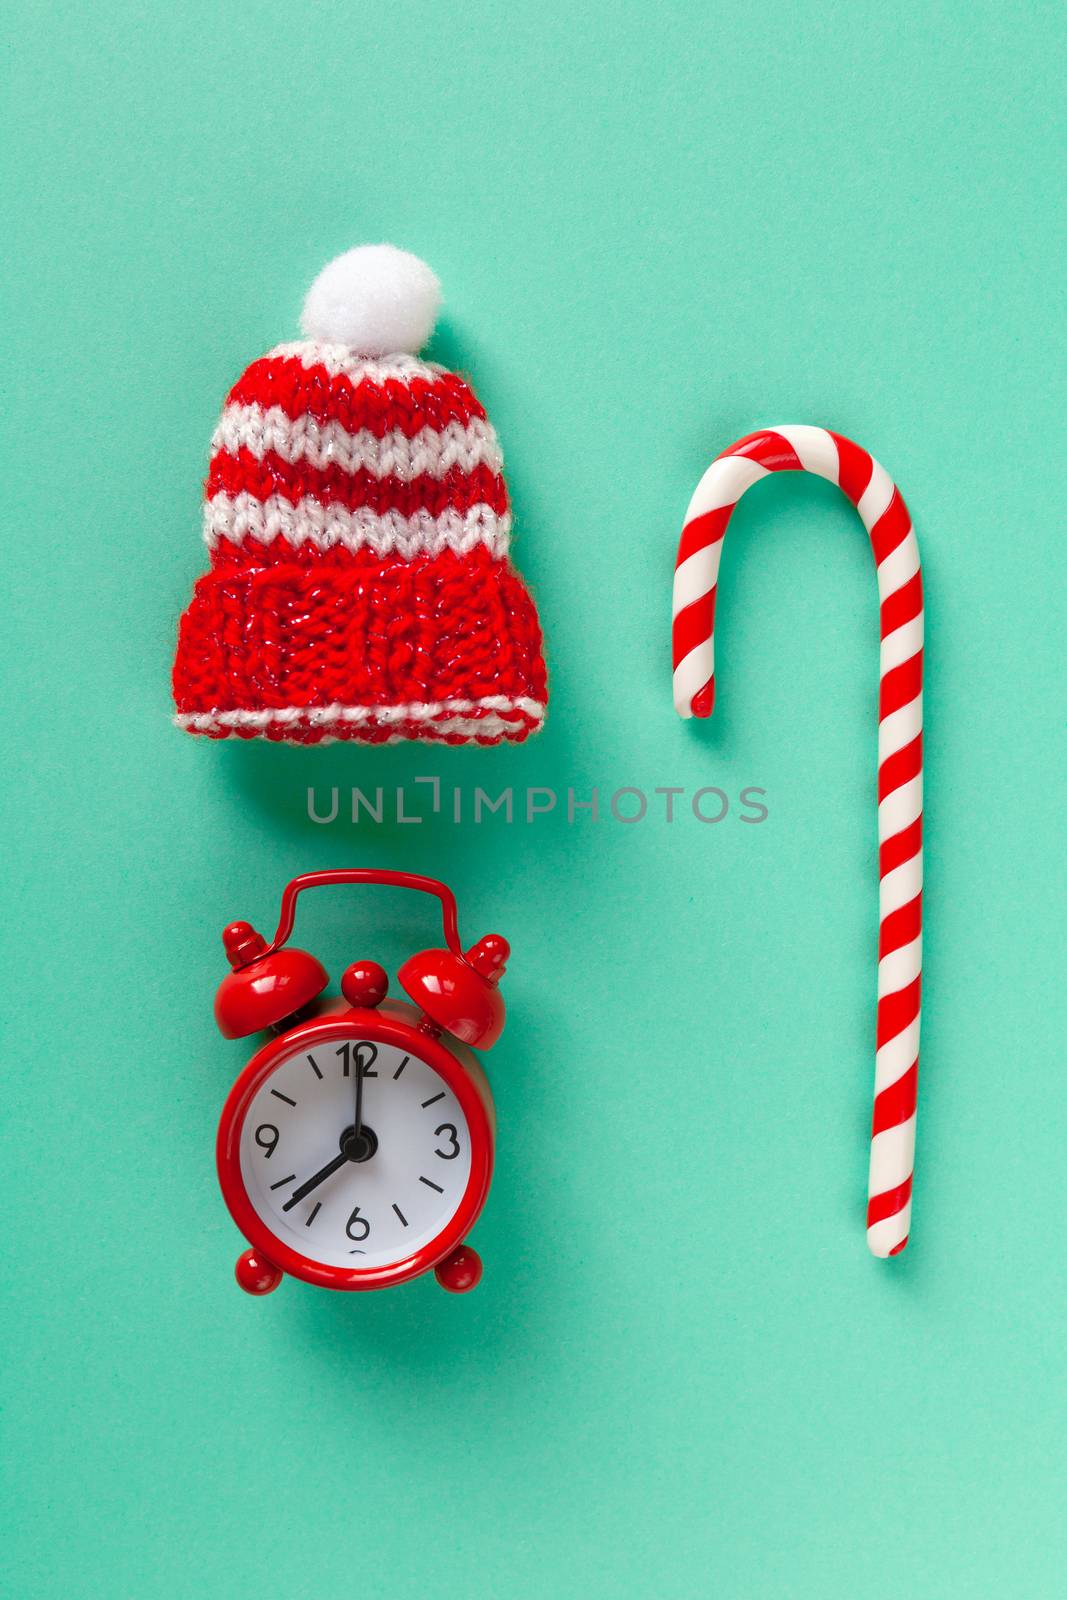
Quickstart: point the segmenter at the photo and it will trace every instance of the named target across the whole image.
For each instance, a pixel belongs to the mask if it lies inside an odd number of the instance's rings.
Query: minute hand
[[[362,1129],[362,1106],[364,1074],[361,1047],[357,1047],[355,1054],[355,1062],[356,1082],[354,1127],[357,1137]]]
[[[283,1211],[288,1212],[327,1178],[346,1164],[349,1157],[342,1151],[315,1174],[296,1189],[282,1207]]]

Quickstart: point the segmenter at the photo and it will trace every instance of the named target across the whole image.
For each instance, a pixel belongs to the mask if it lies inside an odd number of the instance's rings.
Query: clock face
[[[282,1058],[257,1089],[243,1118],[239,1143],[240,1171],[249,1202],[272,1235],[305,1258],[349,1272],[377,1268],[406,1259],[438,1236],[456,1214],[470,1178],[472,1154],[469,1126],[455,1094],[429,1063],[398,1046],[356,1037],[320,1038]]]

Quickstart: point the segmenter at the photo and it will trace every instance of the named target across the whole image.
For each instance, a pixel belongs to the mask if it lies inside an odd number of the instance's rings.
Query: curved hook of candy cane
[[[864,449],[839,435],[814,426],[789,424],[747,436],[725,450],[703,476],[689,505],[679,547],[674,583],[673,644],[675,707],[682,717],[709,717],[714,701],[714,620],[717,578],[723,537],[733,508],[746,489],[775,471],[807,471],[837,484],[855,506],[869,534],[877,570],[881,628],[878,758],[878,830],[880,853],[880,921],[875,1086],[868,1192],[867,1235],[871,1251],[880,1258],[898,1254],[906,1246],[910,1223],[920,1019],[922,860],[922,720],[923,598],[918,545],[904,501],[887,473]]]

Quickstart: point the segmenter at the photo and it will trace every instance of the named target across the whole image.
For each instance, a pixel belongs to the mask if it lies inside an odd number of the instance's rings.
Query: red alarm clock
[[[229,1212],[251,1246],[237,1261],[236,1280],[250,1294],[270,1293],[285,1273],[323,1287],[346,1290],[377,1289],[404,1282],[432,1268],[443,1288],[460,1293],[477,1285],[483,1268],[476,1252],[464,1243],[486,1200],[493,1167],[495,1117],[489,1085],[469,1046],[489,1049],[502,1031],[505,1010],[497,986],[510,951],[503,937],[488,934],[465,952],[460,944],[454,895],[438,880],[395,871],[340,869],[299,875],[284,890],[278,929],[270,945],[245,921],[228,926],[222,936],[232,969],[216,992],[215,1017],[223,1036],[236,1039],[267,1028],[273,1033],[240,1074],[223,1108],[217,1139],[218,1175]],[[373,960],[349,965],[340,982],[344,1001],[322,999],[328,973],[311,953],[287,946],[299,893],[323,885],[368,883],[405,887],[434,895],[442,902],[445,948],[423,951],[404,962],[398,978],[413,1003],[387,1000],[388,976]]]

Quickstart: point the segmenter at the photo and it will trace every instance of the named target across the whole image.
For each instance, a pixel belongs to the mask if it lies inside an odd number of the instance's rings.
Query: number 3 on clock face
[[[265,1047],[236,1085],[220,1128],[219,1167],[228,1203],[238,1225],[278,1265],[297,1276],[334,1287],[376,1287],[416,1275],[446,1252],[475,1220],[489,1183],[492,1134],[483,1103],[466,1072],[443,1046],[396,1022],[402,1041],[326,1031],[319,1021]]]

